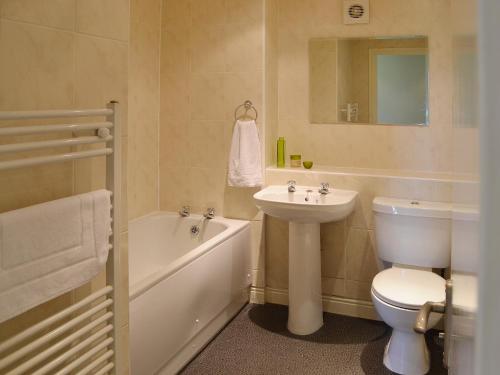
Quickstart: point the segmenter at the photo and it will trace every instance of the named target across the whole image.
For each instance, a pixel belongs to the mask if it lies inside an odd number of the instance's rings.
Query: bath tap
[[[183,217],[187,217],[190,216],[190,207],[188,206],[183,206],[181,210],[179,211],[179,215]]]
[[[320,187],[318,191],[320,194],[325,195],[329,193],[329,183],[323,182],[321,184],[320,182]]]
[[[207,219],[213,219],[215,216],[215,209],[213,208],[207,208],[207,210],[205,214],[203,216]]]
[[[294,180],[290,180],[287,182],[288,186],[288,192],[295,192],[296,190],[296,181]]]

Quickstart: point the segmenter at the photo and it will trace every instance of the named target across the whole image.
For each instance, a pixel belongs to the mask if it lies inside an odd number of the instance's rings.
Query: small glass
[[[301,156],[300,154],[296,154],[294,155],[290,155],[290,166],[295,168],[300,167],[301,167]]]

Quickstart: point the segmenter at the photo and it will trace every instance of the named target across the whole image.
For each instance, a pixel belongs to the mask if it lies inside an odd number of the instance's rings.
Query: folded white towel
[[[229,186],[246,187],[253,187],[262,186],[263,183],[261,157],[261,148],[258,131],[255,121],[246,121],[238,120],[235,125],[233,135],[229,161],[228,182]]]
[[[109,249],[109,236],[111,232],[110,208],[110,191],[100,190],[93,192],[61,199],[0,214],[0,322],[4,321],[40,304],[86,283],[98,274],[106,262]]]

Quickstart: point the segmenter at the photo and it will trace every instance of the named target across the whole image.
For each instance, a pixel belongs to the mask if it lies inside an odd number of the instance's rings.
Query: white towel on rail
[[[111,233],[110,198],[111,193],[106,189],[74,196],[32,206],[0,214],[0,323],[29,309],[86,283],[96,276],[106,263],[109,249],[109,237]]]
[[[254,120],[247,121],[237,120],[234,128],[230,154],[228,177],[228,182],[229,186],[246,187],[253,187],[262,186],[263,182],[262,174],[261,153],[261,146],[257,127]]]

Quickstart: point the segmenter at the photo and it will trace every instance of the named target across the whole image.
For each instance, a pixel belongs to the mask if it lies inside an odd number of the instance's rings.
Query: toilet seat
[[[419,310],[423,304],[429,301],[436,302],[445,302],[445,280],[441,277],[432,272],[428,271],[393,267],[377,274],[373,280],[372,287],[372,291],[376,297],[389,304],[401,308],[413,310]]]

